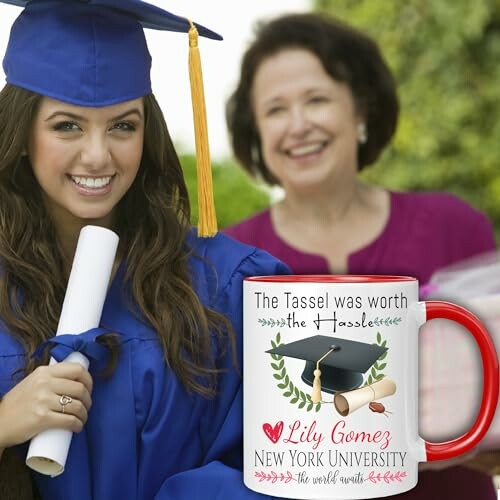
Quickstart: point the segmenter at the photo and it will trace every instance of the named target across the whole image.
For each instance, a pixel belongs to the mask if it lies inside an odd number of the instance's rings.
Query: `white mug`
[[[498,399],[499,383],[498,359],[492,342],[482,323],[464,308],[441,301],[418,302],[418,282],[415,278],[398,276],[355,276],[311,275],[254,277],[244,280],[244,483],[252,490],[273,496],[300,499],[360,499],[384,497],[405,492],[418,484],[418,462],[452,458],[471,450],[486,432],[493,418]],[[476,421],[469,431],[456,439],[443,443],[427,443],[418,434],[418,329],[426,320],[444,317],[458,322],[471,332],[478,344],[482,359],[484,383],[482,401]]]

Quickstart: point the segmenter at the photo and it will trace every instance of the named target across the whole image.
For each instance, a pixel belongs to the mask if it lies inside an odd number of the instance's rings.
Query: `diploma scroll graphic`
[[[99,326],[102,311],[110,279],[119,239],[115,233],[105,228],[88,225],[81,230],[73,262],[56,334],[77,334]],[[61,429],[50,429],[35,436],[31,441],[26,460],[26,464],[37,472],[54,477],[59,475],[64,471],[66,460],[72,437],[72,432]],[[64,361],[76,362],[88,369],[89,361],[85,356],[78,352],[73,352]],[[50,365],[58,362],[51,358]]]
[[[393,380],[387,377],[384,377],[379,381],[355,390],[336,394],[334,398],[334,404],[339,414],[345,417],[346,416],[363,406],[373,401],[392,395],[396,392],[396,385]]]

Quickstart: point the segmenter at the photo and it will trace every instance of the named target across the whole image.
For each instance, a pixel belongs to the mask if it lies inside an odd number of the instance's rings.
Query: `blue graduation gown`
[[[118,365],[112,377],[105,380],[94,375],[93,403],[85,429],[73,437],[64,473],[55,479],[34,473],[36,482],[43,498],[49,500],[109,500],[113,499],[200,500],[266,498],[247,489],[242,482],[242,379],[234,368],[230,350],[222,361],[225,372],[220,376],[218,393],[214,399],[207,399],[187,392],[166,364],[155,332],[130,312],[123,297],[123,265],[114,279],[107,296],[100,325],[108,331],[121,333],[121,346]],[[228,316],[236,333],[240,370],[242,365],[242,281],[246,276],[281,274],[289,272],[285,266],[265,252],[237,243],[221,234],[211,239],[193,239],[195,251],[201,258],[191,257],[190,262],[194,287],[204,304]],[[12,374],[25,360],[21,346],[4,332],[0,332],[0,396],[13,386]]]

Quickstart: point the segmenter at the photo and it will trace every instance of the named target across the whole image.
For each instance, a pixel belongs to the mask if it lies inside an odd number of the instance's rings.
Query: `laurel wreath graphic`
[[[321,407],[321,403],[314,403],[311,399],[310,395],[306,394],[294,385],[287,373],[283,356],[275,354],[271,354],[271,358],[275,361],[270,363],[274,371],[273,377],[278,381],[277,387],[283,391],[283,396],[286,398],[290,398],[290,403],[294,405],[297,404],[299,409],[305,408],[308,412],[314,409],[317,413]],[[281,336],[279,331],[275,339],[276,340],[271,340],[272,347],[275,348],[281,345]]]
[[[366,384],[370,385],[377,381],[381,380],[384,376],[383,370],[387,367],[387,363],[382,361],[386,358],[388,351],[385,351],[377,360],[373,365],[367,379]],[[387,341],[382,339],[381,333],[377,331],[376,344],[382,347],[386,347]]]

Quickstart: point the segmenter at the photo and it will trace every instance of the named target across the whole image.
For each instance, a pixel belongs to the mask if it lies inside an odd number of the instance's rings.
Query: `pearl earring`
[[[359,123],[357,129],[358,141],[360,144],[364,144],[367,142],[368,138],[367,133],[366,124],[362,122],[363,123]]]
[[[262,162],[260,148],[258,144],[254,142],[251,146],[251,151],[250,149],[252,165],[256,167],[258,167],[261,163]]]

